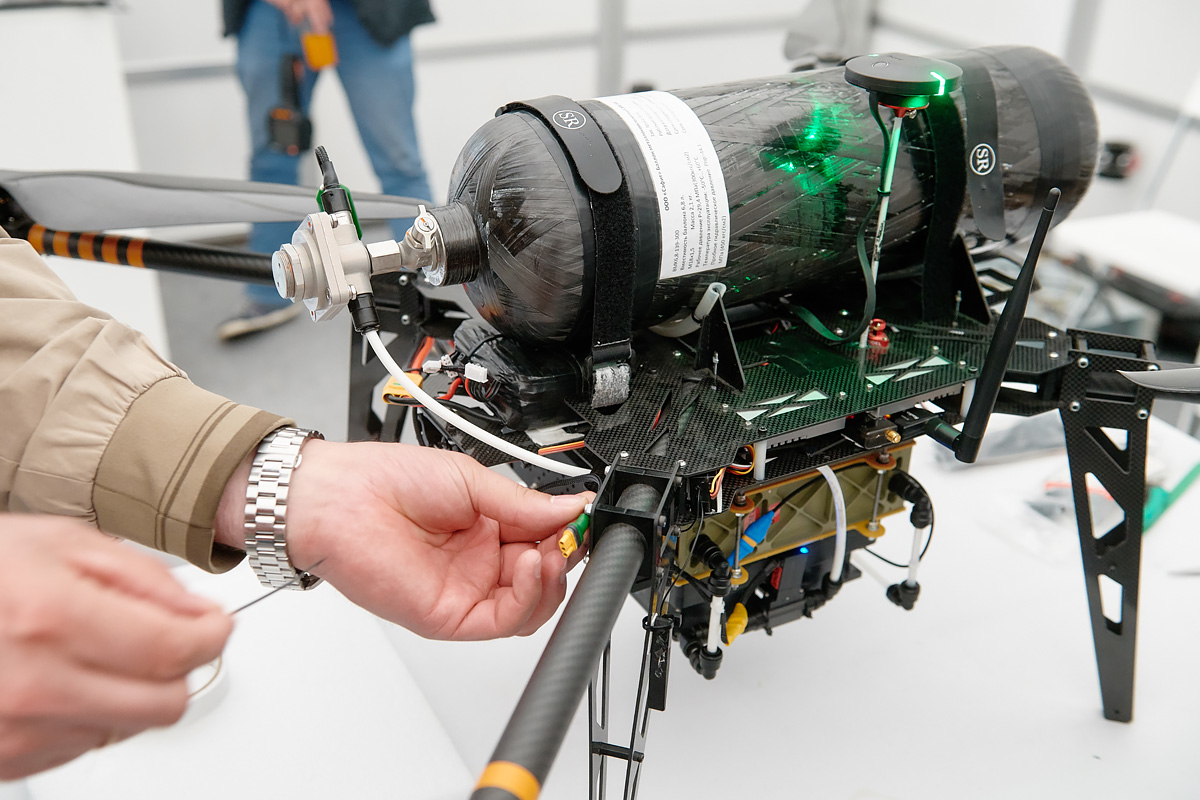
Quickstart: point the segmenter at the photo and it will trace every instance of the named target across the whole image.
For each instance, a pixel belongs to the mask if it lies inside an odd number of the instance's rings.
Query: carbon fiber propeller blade
[[[21,172],[0,170],[0,183],[33,220],[52,229],[80,231],[238,222],[298,222],[316,209],[316,188],[220,179],[110,172]],[[360,219],[381,220],[416,217],[418,200],[374,194],[355,194],[354,201]]]
[[[1200,402],[1200,366],[1186,368],[1149,371],[1120,371],[1121,375],[1138,385],[1152,390],[1158,395],[1193,402]]]

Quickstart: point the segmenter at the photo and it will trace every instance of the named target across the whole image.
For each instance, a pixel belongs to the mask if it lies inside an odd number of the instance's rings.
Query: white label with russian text
[[[701,121],[684,101],[666,92],[653,91],[598,99],[616,112],[629,127],[644,157],[658,200],[661,240],[660,280],[721,268],[726,265],[729,241],[729,209],[723,173],[713,144]]]

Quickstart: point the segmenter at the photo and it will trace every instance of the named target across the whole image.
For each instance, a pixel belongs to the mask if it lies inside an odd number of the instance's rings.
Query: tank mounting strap
[[[599,125],[587,110],[569,98],[558,96],[508,103],[497,114],[519,111],[531,113],[542,120],[563,146],[580,179],[588,190],[595,238],[593,273],[594,277],[590,366],[593,378],[592,407],[599,408],[617,405],[627,400],[632,376],[632,324],[637,264],[636,248],[629,248],[628,242],[636,224],[629,186],[608,140]]]
[[[531,100],[508,103],[497,111],[496,116],[513,111],[529,111],[541,118],[564,146],[580,178],[591,191],[601,194],[611,194],[619,189],[623,178],[621,170],[602,130],[582,107],[567,97],[553,95]]]
[[[974,219],[980,233],[992,240],[1003,240],[1006,236],[1004,212],[1004,168],[999,162],[998,119],[995,90],[990,71],[984,63],[967,58],[957,62],[964,72],[962,88],[965,103],[966,131],[967,181]]]

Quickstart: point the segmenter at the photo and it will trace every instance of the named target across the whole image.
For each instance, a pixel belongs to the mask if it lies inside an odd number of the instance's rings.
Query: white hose
[[[920,563],[921,547],[929,528],[927,527],[914,528],[912,547],[908,569],[908,574],[905,584],[911,587],[917,585],[917,580],[918,568]]]
[[[701,327],[701,321],[709,314],[719,298],[723,297],[727,288],[724,283],[714,282],[709,285],[694,311],[686,314],[682,317],[664,322],[651,327],[651,331],[665,337],[676,338],[692,333]]]
[[[719,648],[721,640],[721,617],[724,610],[724,597],[719,597],[714,595],[711,599],[710,604],[710,615],[706,647],[707,652],[712,653],[716,653]]]
[[[366,339],[379,359],[394,379],[404,387],[410,394],[433,414],[464,432],[489,445],[529,464],[570,477],[578,477],[589,474],[589,470],[557,461],[524,449],[485,430],[444,406],[418,386],[397,363],[385,347],[377,330],[366,333]]]
[[[845,502],[840,483],[832,470],[826,465],[818,466],[818,471],[829,485],[834,502],[836,526],[834,557],[830,575],[831,582],[836,583],[841,582],[843,563],[845,559],[847,532],[847,516]]]

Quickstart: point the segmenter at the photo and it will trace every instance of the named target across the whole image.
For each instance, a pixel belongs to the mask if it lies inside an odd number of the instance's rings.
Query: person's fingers
[[[90,750],[107,745],[125,735],[124,731],[102,728],[36,721],[15,723],[0,720],[0,780],[13,780],[41,772],[63,764]]]
[[[103,586],[84,584],[62,600],[57,610],[47,614],[52,618],[41,623],[55,633],[49,633],[70,656],[83,664],[120,675],[158,681],[176,679],[219,656],[232,630],[233,622],[229,615],[215,609],[198,616],[180,616],[146,600],[110,590]]]
[[[216,658],[222,650],[232,628],[232,618],[216,609],[197,616],[177,614],[148,600],[126,594],[86,578],[75,578],[62,584],[53,592],[26,592],[21,604],[4,619],[3,634],[10,645],[48,653],[59,659],[72,659],[84,665],[126,676],[158,680],[178,679],[192,669]]]
[[[542,594],[524,626],[518,630],[517,635],[524,636],[532,634],[548,621],[562,602],[566,592],[566,573],[564,569],[566,562],[556,544],[547,542],[539,549],[542,561],[540,566],[542,585]]]
[[[285,15],[289,23],[294,26],[300,26],[304,22],[305,16],[304,11],[298,3],[292,3],[281,9]]]
[[[212,601],[186,591],[165,566],[153,558],[120,543],[95,537],[95,541],[84,547],[73,548],[68,555],[73,565],[84,574],[106,585],[135,597],[143,598],[181,614],[196,615],[208,613],[220,607]]]
[[[564,526],[578,516],[593,496],[589,493],[574,495],[549,495],[526,488],[490,470],[480,468],[467,470],[464,474],[476,509],[479,513],[500,523],[501,541],[530,541],[542,538],[555,529]]]
[[[5,683],[0,689],[0,718],[10,720],[39,720],[130,731],[171,724],[177,721],[186,709],[187,685],[183,678],[170,681],[146,681],[102,672],[62,659],[56,654],[31,654],[24,655],[19,670],[7,670]]]
[[[303,14],[307,19],[311,32],[315,34],[325,34],[329,32],[333,23],[333,14],[328,0],[305,0]]]
[[[104,590],[81,594],[61,628],[59,641],[68,654],[79,662],[111,673],[149,680],[172,680],[183,676],[220,655],[233,629],[233,617],[217,610],[198,616],[182,616],[170,613],[147,602]]]
[[[524,627],[540,598],[543,590],[541,576],[541,556],[536,550],[528,549],[518,557],[513,568],[512,585],[495,588],[490,597],[479,602],[466,613],[450,638],[461,640],[486,639],[512,636]]]
[[[524,542],[501,545],[500,550],[500,569],[498,581],[499,586],[512,586],[517,561],[525,552],[535,549],[534,545]]]

